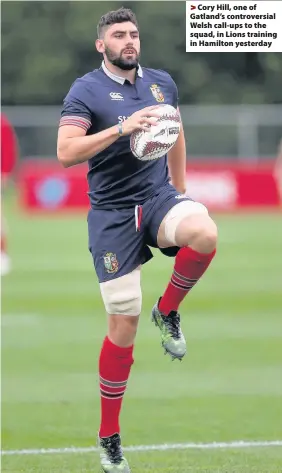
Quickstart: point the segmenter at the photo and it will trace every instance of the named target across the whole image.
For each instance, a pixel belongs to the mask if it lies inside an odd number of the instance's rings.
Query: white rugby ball
[[[138,130],[132,133],[130,137],[130,147],[133,154],[136,158],[143,161],[154,160],[163,157],[174,145],[179,135],[181,122],[179,113],[173,106],[166,104],[160,106],[154,111],[160,116],[157,120],[157,124],[149,128],[148,131]]]

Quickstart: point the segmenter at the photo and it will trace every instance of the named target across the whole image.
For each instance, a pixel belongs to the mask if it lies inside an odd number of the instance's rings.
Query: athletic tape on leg
[[[141,311],[142,300],[141,285],[140,281],[141,279],[141,268],[139,267],[130,273],[121,277],[106,282],[100,283],[100,288],[106,311],[110,315],[121,315],[138,316]]]

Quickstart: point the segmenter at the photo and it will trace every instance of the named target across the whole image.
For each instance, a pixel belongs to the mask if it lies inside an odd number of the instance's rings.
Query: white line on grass
[[[282,447],[282,440],[278,440],[274,441],[240,441],[224,442],[202,443],[187,443],[171,444],[149,445],[140,445],[124,447],[123,451],[136,452],[161,451],[174,450],[199,449],[207,450],[206,449],[251,448],[270,447]],[[54,454],[77,453],[75,454],[97,452],[99,448],[91,446],[93,447],[75,447],[39,449],[6,450],[2,451],[0,455],[31,455]]]

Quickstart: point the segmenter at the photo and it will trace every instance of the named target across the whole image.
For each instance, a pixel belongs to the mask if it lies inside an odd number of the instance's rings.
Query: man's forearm
[[[114,143],[119,137],[118,129],[117,125],[92,135],[65,138],[58,146],[57,154],[59,160],[64,167],[68,167],[85,162]]]
[[[171,178],[171,182],[176,189],[181,193],[186,193],[186,147],[184,133],[182,126],[180,132],[178,139],[172,149],[168,153],[168,161],[169,173]]]

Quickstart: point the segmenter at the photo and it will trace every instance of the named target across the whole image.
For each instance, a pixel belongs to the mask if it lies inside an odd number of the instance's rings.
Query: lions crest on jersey
[[[105,254],[103,258],[104,258],[104,265],[107,272],[111,274],[116,273],[118,270],[118,263],[116,255],[113,253],[109,252]]]
[[[157,102],[164,102],[164,96],[159,87],[157,84],[152,84],[150,88],[151,91],[153,95]]]

